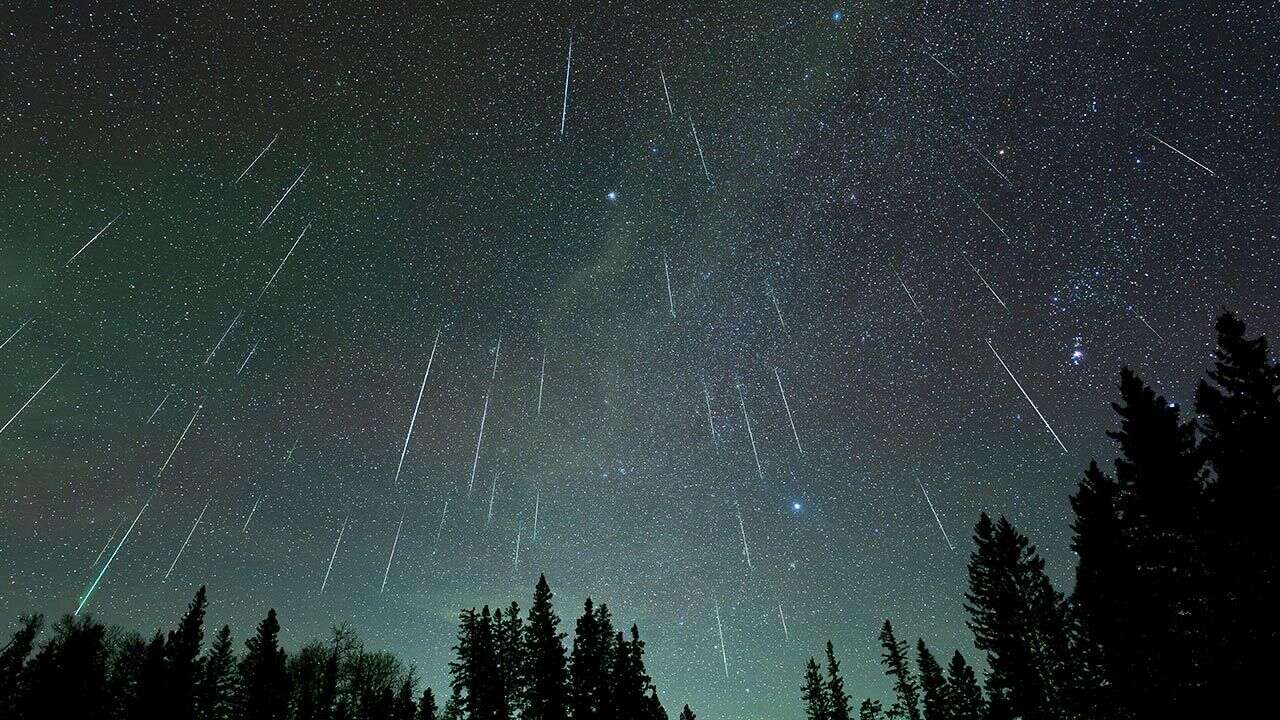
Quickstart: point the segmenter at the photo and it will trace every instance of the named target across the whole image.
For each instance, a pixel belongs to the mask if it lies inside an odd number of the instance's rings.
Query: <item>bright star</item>
[[[607,200],[612,202],[617,200],[618,196],[618,192],[610,190],[612,191],[607,192],[606,196]]]
[[[792,507],[793,511],[798,512],[802,510],[802,505],[799,501],[792,502]]]
[[[831,15],[832,22],[839,24],[838,23],[842,22],[844,15],[843,10],[839,9],[833,11]]]

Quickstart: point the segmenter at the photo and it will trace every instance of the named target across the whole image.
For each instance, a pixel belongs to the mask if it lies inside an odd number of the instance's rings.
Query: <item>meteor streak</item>
[[[404,514],[403,511],[393,542],[381,586],[380,593],[384,593],[390,569],[393,561],[404,520]]]
[[[486,525],[491,524],[493,514],[493,510],[496,493],[496,482],[498,475],[497,469],[495,469],[491,483],[491,489],[486,520]]]
[[[1175,147],[1171,145],[1159,137],[1148,131],[1147,135],[1154,139],[1163,145],[1194,164],[1208,172],[1212,176],[1216,177],[1216,175],[1211,169]]]
[[[782,626],[786,640],[790,641],[790,637],[782,604],[779,602],[778,608]]]
[[[895,276],[899,279],[900,284],[904,290],[912,304],[919,314],[923,317],[923,311],[911,293],[901,275],[895,272]]]
[[[284,201],[294,188],[300,181],[310,167],[310,163],[309,162],[292,184],[288,188],[284,194],[267,215],[260,224],[260,228],[264,226],[265,224]]]
[[[1008,184],[1012,187],[1012,183],[1008,177],[989,159],[979,150],[974,147],[970,148],[983,159],[991,168],[999,176]]]
[[[744,557],[749,569],[753,569],[750,553],[745,532],[745,527],[743,517],[739,509],[737,516],[740,532]]]
[[[30,319],[20,325],[18,329],[14,331],[11,335],[6,338],[3,343],[0,343],[0,349],[7,345],[15,336],[19,334],[22,330],[31,321]]]
[[[666,255],[664,253],[664,274],[666,278],[666,285],[669,302],[670,314],[674,320],[676,317],[672,293],[668,262]]]
[[[204,507],[198,516],[189,533],[174,559],[168,571],[166,572],[165,579],[168,579],[175,567],[178,561],[185,550],[198,526],[209,504],[207,501]]]
[[[1023,387],[1003,360],[988,339],[987,343],[991,350],[1025,398],[1062,449],[1064,453],[1069,452],[1065,446]]]
[[[563,137],[565,130],[565,126],[567,114],[567,103],[569,95],[570,78],[573,43],[573,36],[571,32],[569,40],[563,103],[562,106],[562,117],[560,129],[560,135]]]
[[[68,266],[86,249],[111,227],[118,219],[124,215],[123,211],[110,221],[101,229],[70,258],[64,266]]]
[[[985,279],[978,270],[967,257],[962,258],[975,274],[986,287],[997,301],[1003,308],[1007,309],[1007,306],[989,283]]]
[[[710,430],[711,436],[714,442],[718,442],[718,437],[714,423],[714,419],[711,407],[711,402],[708,389],[705,380],[703,381],[704,395],[704,399],[706,407]]]
[[[73,615],[77,615],[87,603],[117,555],[154,497],[154,491],[128,528],[100,571],[86,591]]]
[[[349,519],[349,515],[344,521],[340,529],[325,576],[319,593],[323,594],[332,569],[341,540]]]
[[[208,364],[214,356],[231,331],[240,320],[243,314],[243,309],[241,309],[233,320],[229,325],[217,342],[214,347],[206,357],[205,364]]]
[[[985,210],[977,200],[977,199],[970,194],[965,190],[974,204],[979,210],[988,220],[1002,235],[1005,239],[1011,241],[1011,238],[1001,225]]]
[[[267,153],[278,137],[278,132],[248,166],[244,170],[236,180],[236,184],[247,175],[255,164]]]
[[[263,496],[259,496],[255,501],[248,516],[244,525],[242,531],[246,533],[251,520]]]
[[[275,279],[310,226],[309,222],[300,234],[284,257],[264,288],[260,291],[254,302],[258,302],[265,293],[271,286]]]
[[[429,358],[429,362],[420,387],[420,390],[411,419],[402,450],[395,477],[394,484],[398,487],[398,481],[401,471],[416,419],[427,379],[429,374],[440,335],[440,330],[438,330]]]
[[[97,565],[98,561],[102,558],[106,550],[110,545],[111,541],[115,538],[116,534],[123,525],[125,518],[121,518],[120,522],[115,527],[99,553],[91,564],[91,568]]]
[[[446,520],[448,507],[448,500],[446,497],[443,507],[441,519],[437,531],[435,540],[438,545]]]
[[[546,352],[545,347],[544,350],[541,366],[537,407],[537,415],[540,417],[541,408],[543,396],[543,392],[545,380]]]
[[[958,76],[949,68],[945,65],[934,55],[930,53],[925,52],[937,65],[943,69],[948,73],[954,78],[958,79]]]
[[[539,517],[540,495],[540,489],[536,491],[535,500],[535,505],[533,519],[532,541],[536,542],[538,529]]]
[[[740,397],[740,404],[745,420],[751,446],[757,467],[759,478],[763,481],[763,473],[757,450],[751,423],[749,416],[745,407],[745,401],[740,385],[737,390]]]
[[[782,329],[785,331],[786,327],[775,292],[772,287],[769,287],[769,294],[773,304]]]
[[[473,462],[470,481],[468,487],[468,497],[470,497],[472,492],[478,460],[480,450],[482,441],[489,402],[489,395],[486,395],[484,407]]]
[[[162,407],[165,403],[172,393],[171,389],[166,394],[162,400],[157,406],[153,412],[149,417],[146,424],[150,424],[152,420]]]
[[[726,678],[728,679],[729,675],[723,630],[720,613],[719,605],[717,604],[715,608],[715,613],[722,657],[722,661]]]
[[[255,341],[255,342],[251,349],[243,361],[237,372],[237,376],[242,372],[253,355],[255,353],[260,341]]]
[[[669,117],[673,116],[673,110],[665,77],[664,71],[660,67],[660,76],[665,96],[669,111]]]
[[[917,482],[932,513],[938,526],[941,531],[950,550],[954,551],[954,547],[951,542],[936,510],[929,497],[926,489],[922,482],[917,477]]]
[[[692,118],[690,118],[690,122],[702,167],[707,180],[710,185],[713,185],[707,167],[702,147]]]
[[[202,405],[199,405],[188,424],[178,439],[166,460],[157,474],[157,479],[159,479],[174,455],[202,408]]]
[[[778,368],[775,367],[775,373],[780,393],[782,397],[789,421],[798,450],[803,455],[803,450],[795,427],[794,420],[785,391],[783,387]]]
[[[66,363],[64,362],[35,392],[0,429],[0,433],[3,433],[6,428],[20,415],[43,390],[61,371],[65,367]]]

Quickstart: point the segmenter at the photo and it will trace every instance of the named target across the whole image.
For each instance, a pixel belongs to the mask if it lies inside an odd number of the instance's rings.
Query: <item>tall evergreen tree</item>
[[[975,674],[960,652],[956,650],[948,667],[947,684],[947,693],[951,702],[951,720],[983,720],[986,716],[986,706]]]
[[[169,668],[167,660],[167,650],[164,636],[158,629],[146,647],[138,673],[136,685],[131,706],[124,709],[127,717],[131,720],[166,720],[169,711],[168,696]]]
[[[883,713],[882,704],[878,701],[867,698],[863,700],[859,708],[859,720],[880,720],[884,717]]]
[[[394,720],[415,720],[417,707],[414,698],[414,685],[412,673],[406,675],[396,696],[393,715]]]
[[[289,690],[285,651],[280,646],[278,634],[280,627],[275,610],[271,609],[264,620],[260,622],[255,635],[245,642],[247,653],[240,661],[239,716],[245,720],[284,720],[287,714],[289,698]]]
[[[912,720],[921,720],[919,705],[919,688],[912,674],[907,657],[905,643],[896,639],[890,621],[886,619],[880,634],[880,640],[883,651],[882,662],[886,669],[885,674],[892,678],[897,701],[890,713],[895,713]]]
[[[1063,690],[1074,675],[1067,647],[1066,609],[1062,598],[1052,587],[1036,548],[1003,517],[995,523],[983,512],[975,528],[974,539],[976,547],[969,560],[969,586],[965,606],[978,649],[986,651],[988,663],[987,691],[994,708],[1008,707],[1015,716],[1032,720],[1061,717],[1067,702]]]
[[[43,625],[43,615],[23,615],[19,619],[19,627],[0,652],[0,718],[11,718],[16,717],[19,705],[19,694],[20,682],[25,664],[33,649],[35,640]]]
[[[831,720],[831,700],[828,688],[822,676],[815,658],[810,657],[806,666],[805,679],[802,688],[802,696],[805,706],[805,714],[806,720]]]
[[[610,694],[610,678],[613,659],[614,633],[610,614],[606,605],[594,606],[590,598],[585,601],[583,614],[576,622],[572,655],[570,661],[570,692],[569,701],[573,720],[610,720],[608,713],[613,704]]]
[[[678,720],[696,720],[696,716],[692,710],[690,709],[689,705],[685,704],[682,710]]]
[[[166,691],[166,717],[175,720],[195,720],[196,714],[198,685],[202,671],[200,653],[203,640],[203,624],[207,606],[206,588],[202,585],[197,591],[177,629],[169,632],[164,648],[166,656],[168,674]]]
[[[526,659],[526,676],[524,680],[524,712],[521,720],[565,720],[568,716],[568,685],[564,641],[565,634],[558,631],[559,620],[552,605],[553,595],[544,576],[540,576],[528,615],[528,624],[524,638],[524,655]]]
[[[458,644],[454,649],[458,659],[450,665],[453,687],[460,693],[463,710],[468,720],[508,720],[509,709],[506,703],[506,692],[498,659],[493,620],[488,606],[484,606],[478,616],[473,609],[463,612]]]
[[[200,680],[198,696],[198,717],[202,720],[231,720],[235,709],[236,687],[236,672],[234,650],[231,633],[229,626],[224,625],[217,633],[202,662],[203,671]]]
[[[416,720],[438,720],[438,709],[435,697],[433,691],[430,687],[426,687],[418,703]]]
[[[106,628],[87,615],[78,619],[68,615],[51,628],[51,636],[24,667],[19,717],[29,720],[42,720],[46,718],[71,718],[75,720],[107,720],[111,714],[109,687],[107,681],[108,646],[106,642]]]
[[[839,670],[839,663],[835,656],[832,642],[828,640],[826,644],[826,656],[827,688],[830,701],[830,714],[831,720],[851,720],[851,702],[844,688],[844,681]]]
[[[923,720],[950,720],[953,716],[953,704],[949,694],[949,689],[941,667],[929,650],[923,639],[918,639],[917,648],[917,665],[919,673],[921,694],[923,701]]]

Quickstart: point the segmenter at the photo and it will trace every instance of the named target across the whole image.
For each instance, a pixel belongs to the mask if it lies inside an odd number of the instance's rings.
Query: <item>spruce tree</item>
[[[394,720],[415,720],[416,714],[416,705],[414,699],[414,693],[413,678],[412,674],[408,674],[403,681],[395,700],[393,716]]]
[[[524,651],[526,675],[524,682],[524,712],[521,720],[565,720],[568,716],[568,685],[564,641],[565,634],[558,631],[560,621],[552,605],[553,595],[544,576],[540,576],[528,615],[528,623],[524,636]]]
[[[832,641],[827,641],[826,646],[826,657],[827,687],[830,700],[830,714],[831,720],[851,720],[851,702],[844,688],[844,681],[839,671],[839,663],[835,656]]]
[[[194,720],[196,716],[196,706],[197,688],[202,671],[200,654],[203,637],[203,623],[207,605],[206,588],[202,585],[197,591],[177,629],[169,632],[164,648],[168,666],[166,714],[174,720]]]
[[[831,700],[828,688],[821,675],[818,664],[814,658],[810,657],[806,666],[804,684],[802,688],[802,696],[805,706],[805,714],[806,720],[831,720]]]
[[[426,687],[418,703],[417,709],[416,720],[438,720],[438,709],[435,697],[432,688]]]
[[[280,628],[275,609],[270,609],[265,619],[259,623],[256,634],[245,642],[247,652],[240,662],[239,717],[245,720],[284,720],[288,711],[289,691],[285,651],[280,646],[278,635]]]
[[[43,626],[43,615],[24,615],[19,618],[19,627],[0,652],[0,718],[11,718],[16,717],[19,705],[19,694],[20,682],[25,664],[34,647],[34,641]]]
[[[138,673],[132,705],[124,709],[129,720],[163,720],[168,717],[169,703],[169,671],[165,638],[158,629],[146,647]]]
[[[198,692],[198,717],[202,720],[231,720],[235,708],[236,686],[236,670],[233,644],[229,626],[224,625],[215,636],[202,662],[202,672]]]
[[[880,720],[884,717],[881,702],[867,698],[863,700],[859,708],[859,720]]]
[[[960,652],[956,650],[948,667],[947,684],[947,695],[951,701],[951,720],[983,720],[986,716],[986,706],[975,674]]]
[[[506,693],[498,660],[493,619],[488,606],[484,606],[478,616],[474,610],[463,611],[458,643],[454,649],[458,659],[449,666],[453,675],[452,686],[461,698],[461,709],[469,720],[508,720],[509,709],[506,703]]]
[[[896,712],[910,720],[921,720],[919,705],[919,688],[910,669],[906,653],[906,644],[895,638],[890,621],[886,619],[880,634],[880,640],[883,651],[882,662],[886,669],[885,674],[892,678],[897,701],[890,713]]]
[[[689,705],[685,704],[682,710],[678,720],[696,720],[696,716],[692,710],[690,709]]]
[[[608,711],[614,705],[610,693],[610,677],[613,659],[614,633],[610,614],[606,605],[594,606],[591,599],[586,598],[583,615],[576,622],[572,655],[570,661],[570,708],[574,720],[609,720]]]
[[[919,673],[921,694],[923,701],[923,720],[951,720],[953,705],[942,669],[922,639],[918,639],[917,648],[917,665]]]
[[[94,720],[108,718],[111,698],[107,678],[109,651],[106,641],[106,628],[87,615],[78,619],[68,615],[51,628],[51,636],[24,667],[18,717],[28,720],[42,720],[46,718],[69,718],[75,720]]]

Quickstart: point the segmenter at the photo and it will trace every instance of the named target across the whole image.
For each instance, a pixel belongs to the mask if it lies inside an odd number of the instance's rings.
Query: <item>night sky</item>
[[[642,629],[650,672],[669,711],[689,702],[703,718],[798,717],[802,662],[833,638],[855,696],[886,694],[874,635],[887,616],[909,642],[922,635],[945,657],[958,647],[976,661],[961,606],[970,529],[980,511],[1006,515],[1038,544],[1063,589],[1072,577],[1067,496],[1090,458],[1106,459],[1117,368],[1127,363],[1180,404],[1210,359],[1213,316],[1232,307],[1258,332],[1278,333],[1277,33],[1264,4],[1058,3],[676,4],[595,2],[580,5],[415,3],[412,11],[349,12],[339,7],[247,12],[120,10],[120,4],[68,3],[61,12],[4,10],[0,91],[0,423],[62,368],[0,434],[0,617],[73,612],[132,521],[147,507],[84,608],[101,620],[145,631],[174,623],[198,584],[210,586],[210,624],[230,623],[239,641],[270,606],[279,609],[288,648],[349,622],[372,648],[399,652],[442,692],[459,608],[528,600],[540,571],[550,579],[567,630],[588,594]],[[1066,448],[1066,452],[999,362],[1003,359]],[[421,402],[398,482],[395,477],[420,388]]]

